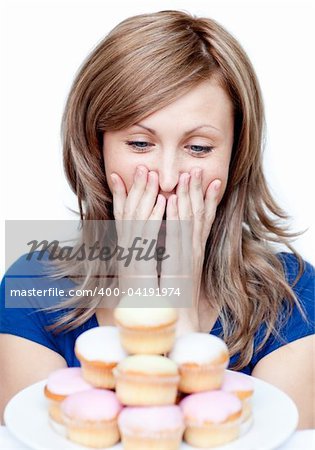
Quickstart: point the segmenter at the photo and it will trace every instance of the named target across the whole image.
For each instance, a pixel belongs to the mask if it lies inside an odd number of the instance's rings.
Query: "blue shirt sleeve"
[[[306,322],[295,304],[293,308],[292,314],[280,331],[280,338],[273,335],[270,336],[264,346],[259,352],[255,352],[251,362],[252,370],[260,359],[282,346],[301,338],[314,334],[315,330],[315,268],[308,262],[304,260],[305,266],[303,274],[295,286],[292,288],[298,299],[300,304],[308,320]],[[298,273],[299,268],[298,261],[294,254],[283,252],[278,254],[283,264],[287,279],[291,287]],[[264,324],[257,334],[255,338],[254,348],[256,348],[261,341],[266,329]],[[281,316],[286,316],[287,312],[286,302],[285,301],[281,312]]]
[[[0,333],[16,335],[44,346],[63,356],[69,367],[76,367],[81,366],[75,355],[74,348],[76,338],[83,332],[98,325],[95,314],[83,324],[72,330],[55,333],[47,329],[47,326],[54,324],[61,315],[66,313],[70,310],[63,308],[57,311],[47,311],[42,308],[60,303],[67,297],[61,293],[75,287],[75,283],[66,278],[57,279],[49,276],[51,269],[47,251],[41,258],[37,258],[39,252],[34,252],[32,259],[28,261],[28,255],[21,256],[8,270],[3,278],[1,285],[0,310]],[[46,291],[47,295],[39,296],[39,290]]]
[[[47,326],[52,324],[57,318],[57,312],[44,312],[39,309],[48,305],[44,297],[39,298],[32,294],[33,289],[47,289],[59,286],[60,282],[50,279],[45,274],[45,261],[47,261],[47,254],[42,262],[34,258],[30,261],[27,260],[27,255],[23,255],[10,267],[4,276],[1,283],[0,312],[0,333],[5,334],[10,334],[25,338],[42,345],[62,355],[62,351],[55,337],[51,331],[45,330]],[[48,300],[56,302],[61,300],[60,298],[52,297]]]

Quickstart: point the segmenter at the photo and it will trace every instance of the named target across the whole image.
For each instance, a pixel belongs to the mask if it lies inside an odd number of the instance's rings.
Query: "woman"
[[[115,27],[88,57],[75,78],[63,116],[64,158],[66,173],[78,200],[82,223],[92,220],[140,220],[144,223],[154,218],[159,224],[166,217],[166,250],[172,246],[170,220],[194,223],[191,235],[193,284],[192,289],[193,307],[180,308],[179,332],[198,329],[222,336],[232,355],[230,367],[266,380],[288,393],[297,404],[300,415],[299,429],[314,427],[312,408],[312,345],[314,341],[314,268],[303,260],[290,244],[289,239],[299,234],[289,233],[279,219],[286,220],[287,216],[272,199],[262,171],[262,152],[264,125],[264,109],[258,81],[248,57],[235,39],[212,19],[193,17],[181,11],[162,11],[128,18]],[[116,298],[102,302],[102,295],[91,298],[58,299],[58,304],[49,312],[26,308],[9,309],[1,302],[0,375],[2,387],[0,404],[2,409],[11,396],[20,389],[47,376],[53,369],[79,364],[72,350],[76,337],[89,327],[113,323],[112,310]],[[69,288],[73,286],[75,278],[84,274],[81,286],[91,288],[101,285],[104,265],[97,261],[72,261],[59,265],[54,277],[45,279],[45,287]],[[44,273],[42,261],[27,261],[24,255],[9,270],[6,277],[15,277],[25,271],[33,278],[16,278],[16,284],[24,289],[36,285],[38,276]],[[160,284],[165,281],[170,267],[165,259],[160,266]],[[284,244],[292,253],[275,252],[272,243]],[[38,307],[37,299],[29,298],[29,307]]]

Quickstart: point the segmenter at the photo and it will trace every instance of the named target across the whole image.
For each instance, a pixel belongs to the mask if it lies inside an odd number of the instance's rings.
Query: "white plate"
[[[297,426],[298,420],[298,413],[295,404],[285,393],[271,385],[259,379],[252,377],[254,381],[254,387],[255,391],[253,401],[254,422],[250,429],[242,436],[236,440],[223,446],[217,447],[221,450],[269,450],[277,448],[293,433]],[[47,406],[43,391],[46,379],[26,388],[13,397],[6,407],[4,415],[5,424],[11,433],[19,440],[34,450],[82,450],[87,448],[75,444],[57,434],[49,424]],[[182,443],[181,450],[193,450],[192,446]],[[122,444],[117,444],[110,450],[122,450]]]

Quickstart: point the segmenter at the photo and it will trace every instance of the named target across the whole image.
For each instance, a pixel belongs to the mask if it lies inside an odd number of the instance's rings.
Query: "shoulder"
[[[296,256],[292,253],[285,252],[281,252],[277,254],[278,259],[279,258],[283,265],[288,283],[291,285],[293,284],[299,272],[299,262]],[[305,260],[303,260],[303,271],[301,277],[298,282],[297,288],[296,290],[298,291],[305,287],[305,285],[310,285],[313,289],[314,293],[314,288],[315,270],[314,266]]]
[[[36,251],[28,253],[22,255],[9,266],[5,274],[6,277],[27,277],[42,276],[46,275],[53,270],[54,265],[51,259],[50,254],[47,250],[43,251]]]
[[[61,300],[67,288],[74,286],[73,282],[67,278],[63,277],[56,277],[56,267],[53,262],[49,260],[49,253],[47,252],[35,252],[23,255],[14,262],[8,269],[4,275],[1,284],[1,297],[5,299],[6,307],[21,307],[38,308],[50,306]]]
[[[30,255],[26,254],[17,259],[8,269],[3,277],[1,284],[0,311],[0,334],[9,334],[22,337],[38,343],[55,351],[63,356],[67,361],[68,365],[78,365],[73,353],[74,341],[84,328],[93,326],[92,322],[67,333],[54,334],[46,328],[57,321],[61,314],[65,313],[67,309],[60,309],[56,311],[45,311],[46,307],[57,305],[66,299],[68,289],[75,286],[73,282],[67,278],[57,278],[53,276],[53,266],[50,262],[48,253],[40,255],[40,251]]]
[[[287,280],[295,294],[301,307],[305,314],[307,321],[303,319],[300,311],[297,305],[294,305],[291,317],[289,317],[288,323],[284,330],[291,341],[295,338],[304,337],[300,334],[308,335],[314,333],[315,303],[315,267],[307,261],[303,259],[302,275],[297,279],[300,270],[298,258],[294,254],[281,252],[277,255],[283,264]],[[287,312],[287,304],[286,299],[284,299],[282,313],[284,316]]]
[[[10,265],[7,270],[3,277],[3,281],[10,278],[15,279],[20,279],[22,283],[27,284],[29,280],[38,277],[44,277],[53,272],[53,265],[50,260],[48,251],[43,252],[35,251],[35,252],[24,254],[21,256]]]
[[[302,274],[296,283],[299,272],[299,262],[296,256],[290,253],[281,252],[277,254],[283,265],[287,280],[297,298],[300,308],[296,304],[293,307],[291,315],[288,312],[288,302],[284,299],[279,315],[279,323],[284,324],[278,329],[279,335],[276,337],[273,333],[268,339],[263,347],[259,352],[255,350],[259,345],[264,336],[266,329],[265,325],[262,325],[255,337],[254,343],[254,355],[251,362],[252,368],[265,356],[277,349],[287,344],[307,336],[314,334],[315,326],[315,295],[314,291],[315,285],[315,271],[314,266],[303,259],[303,269]],[[300,309],[304,312],[304,318]]]

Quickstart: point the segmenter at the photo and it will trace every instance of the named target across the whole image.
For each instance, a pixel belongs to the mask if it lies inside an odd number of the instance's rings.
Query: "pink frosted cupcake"
[[[49,415],[52,425],[56,431],[63,434],[63,427],[57,426],[63,424],[60,407],[61,402],[69,395],[78,392],[84,391],[92,388],[92,386],[83,379],[81,369],[79,368],[65,368],[54,371],[50,374],[44,389],[44,393],[49,403]]]
[[[229,354],[227,346],[222,339],[210,334],[198,332],[193,332],[182,336],[177,339],[172,351],[169,354],[169,358],[173,360],[179,367],[180,379],[179,390],[184,393],[192,393],[217,389],[222,386],[224,372],[229,362]]]
[[[242,417],[241,434],[244,434],[253,423],[252,404],[252,399],[254,391],[254,384],[253,379],[249,376],[239,372],[231,371],[225,371],[223,382],[221,389],[226,392],[229,392],[235,395],[242,401],[243,407]]]
[[[235,395],[219,390],[204,392],[193,394],[188,396],[180,403],[184,416],[186,427],[184,438],[187,443],[195,447],[209,448],[221,445],[234,440],[240,436],[240,429],[242,410],[242,403]]]
[[[120,342],[118,328],[110,326],[103,326],[90,329],[81,334],[76,340],[75,345],[75,353],[81,364],[83,377],[87,381],[95,387],[110,389],[115,389],[115,380],[112,372],[118,363],[128,355],[122,347]]]
[[[67,434],[67,438],[76,443],[82,445],[95,448],[110,447],[117,443],[120,439],[117,421],[118,416],[122,409],[122,406],[118,400],[114,392],[108,390],[98,389],[90,389],[90,390],[70,395],[61,404],[62,417],[66,426]]]
[[[184,423],[182,411],[179,406],[161,406],[157,407],[125,407],[118,418],[118,424],[120,431],[124,450],[146,450],[150,449],[159,450],[178,450],[180,447],[184,430]]]

